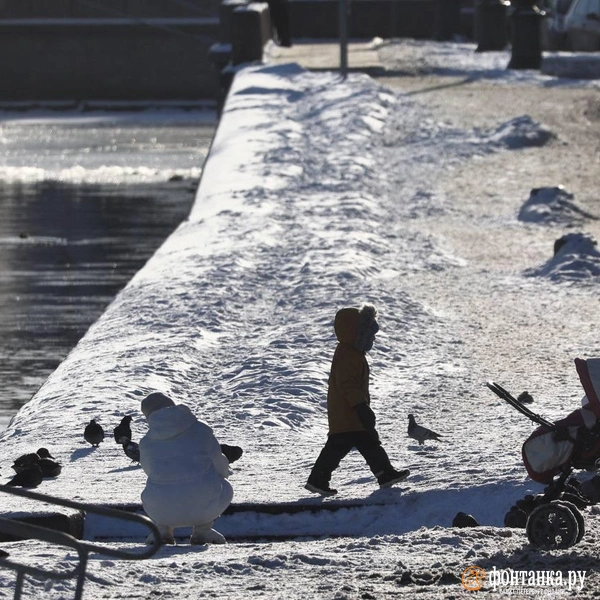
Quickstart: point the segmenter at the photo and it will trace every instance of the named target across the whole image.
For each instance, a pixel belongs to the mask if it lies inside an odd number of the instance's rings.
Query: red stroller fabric
[[[576,357],[575,363],[578,374],[583,387],[589,402],[590,407],[597,419],[600,418],[600,358],[596,358],[584,360]]]

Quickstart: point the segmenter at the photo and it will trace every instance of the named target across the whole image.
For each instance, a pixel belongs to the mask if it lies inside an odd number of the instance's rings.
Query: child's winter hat
[[[373,305],[365,304],[359,311],[356,337],[354,345],[359,350],[369,350],[373,340],[373,336],[379,331],[379,326],[376,320],[378,315],[377,310]]]
[[[141,409],[144,415],[147,417],[155,411],[165,407],[174,406],[175,404],[172,400],[162,393],[160,392],[156,392],[147,396],[141,403]]]
[[[376,320],[377,316],[377,311],[375,307],[369,304],[364,304],[360,309],[354,308],[344,308],[338,311],[335,317],[334,323],[334,327],[338,340],[343,343],[348,343],[354,345],[359,349],[363,348],[367,339],[378,331],[379,327]]]

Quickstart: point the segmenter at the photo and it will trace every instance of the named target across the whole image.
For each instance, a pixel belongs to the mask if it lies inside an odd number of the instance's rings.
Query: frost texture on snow
[[[520,221],[552,225],[561,225],[566,226],[579,224],[588,219],[596,219],[593,215],[582,209],[574,202],[574,195],[565,190],[562,186],[536,188],[532,190],[529,197],[520,210],[518,217]]]

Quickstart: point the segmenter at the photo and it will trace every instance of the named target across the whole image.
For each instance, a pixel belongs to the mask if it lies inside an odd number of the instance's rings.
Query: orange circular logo
[[[474,566],[470,566],[463,571],[461,579],[461,583],[466,590],[473,591],[477,591],[481,589],[486,579],[486,571],[480,567]]]

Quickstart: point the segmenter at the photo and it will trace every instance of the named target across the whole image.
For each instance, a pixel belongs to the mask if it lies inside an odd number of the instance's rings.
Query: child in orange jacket
[[[376,308],[365,304],[361,309],[353,308],[344,308],[337,312],[334,325],[338,343],[333,357],[328,384],[327,406],[329,428],[328,439],[313,467],[305,488],[320,495],[334,495],[338,491],[329,487],[331,476],[344,457],[354,448],[361,453],[382,488],[389,487],[407,478],[409,470],[398,471],[392,467],[388,456],[382,446],[375,426],[376,418],[370,406],[369,381],[369,366],[365,355],[372,348],[378,328]]]

